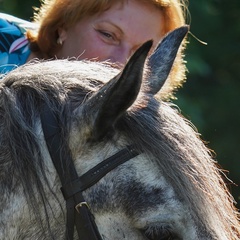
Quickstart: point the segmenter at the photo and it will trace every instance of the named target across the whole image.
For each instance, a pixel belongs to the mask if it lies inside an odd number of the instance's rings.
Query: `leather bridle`
[[[59,124],[58,118],[48,106],[44,104],[41,114],[41,122],[44,135],[47,146],[53,163],[59,176],[62,185],[61,190],[66,202],[67,213],[66,230],[66,239],[72,240],[74,235],[74,226],[75,226],[80,240],[101,240],[102,238],[99,232],[92,213],[88,204],[83,197],[82,192],[95,184],[110,171],[125,162],[133,158],[139,154],[133,146],[128,146],[110,157],[101,162],[81,176],[79,177],[76,171],[71,154],[62,150],[61,143],[61,130]]]

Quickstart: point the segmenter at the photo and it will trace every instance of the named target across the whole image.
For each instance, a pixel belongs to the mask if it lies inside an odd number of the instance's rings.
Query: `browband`
[[[81,192],[94,185],[95,184],[103,177],[109,172],[118,166],[131,159],[135,157],[140,154],[135,150],[136,149],[132,146],[127,146],[127,147],[121,150],[112,156],[104,160],[88,171],[84,174],[73,181],[69,184],[64,185],[61,189],[63,194],[64,198],[67,199],[78,192],[81,191]]]

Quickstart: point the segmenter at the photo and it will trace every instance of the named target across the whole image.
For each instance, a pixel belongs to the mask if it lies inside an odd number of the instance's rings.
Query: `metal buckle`
[[[82,202],[78,203],[75,207],[76,210],[79,214],[80,212],[80,208],[85,205],[89,210],[90,208],[87,202]]]

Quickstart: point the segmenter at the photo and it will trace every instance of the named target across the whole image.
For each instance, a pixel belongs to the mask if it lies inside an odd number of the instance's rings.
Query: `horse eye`
[[[159,228],[153,227],[149,227],[145,229],[142,232],[145,237],[149,240],[171,240],[175,239],[173,235],[169,229],[167,228]]]

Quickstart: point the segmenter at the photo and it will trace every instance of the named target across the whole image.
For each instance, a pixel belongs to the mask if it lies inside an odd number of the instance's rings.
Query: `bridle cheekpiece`
[[[70,154],[64,152],[61,147],[61,133],[58,118],[51,110],[48,105],[45,104],[40,115],[44,137],[53,163],[60,179],[62,185],[61,190],[65,200],[66,200],[67,215],[66,230],[66,239],[72,240],[74,235],[74,226],[75,226],[80,240],[100,240],[102,239],[89,206],[83,197],[82,192],[97,183],[99,180],[116,167],[133,158],[139,154],[133,146],[128,146],[110,157],[101,162],[81,176],[79,177],[76,171],[73,160]]]

